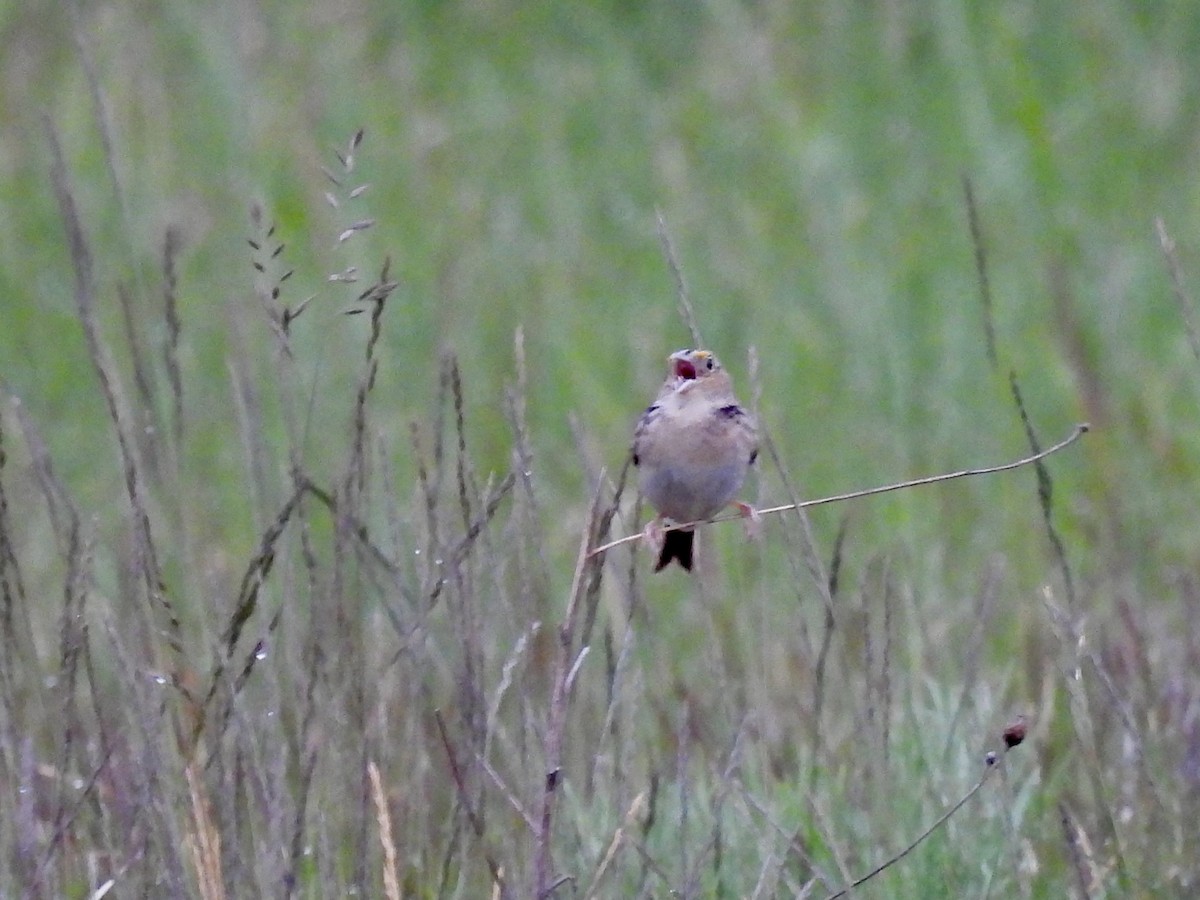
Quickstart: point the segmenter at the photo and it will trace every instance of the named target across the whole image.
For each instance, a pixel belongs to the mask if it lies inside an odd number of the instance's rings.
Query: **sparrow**
[[[658,512],[644,532],[652,546],[661,546],[655,572],[675,561],[689,572],[693,565],[694,533],[691,529],[662,530],[662,520],[668,518],[678,525],[708,520],[733,501],[758,453],[757,429],[753,418],[735,399],[731,378],[711,351],[685,348],[670,355],[668,376],[657,397],[640,418],[635,431],[631,460],[638,469],[641,492]],[[758,518],[748,504],[736,503],[743,515]]]

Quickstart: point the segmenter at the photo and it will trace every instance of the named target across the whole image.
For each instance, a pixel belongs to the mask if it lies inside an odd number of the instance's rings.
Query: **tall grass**
[[[1114,5],[983,10],[712,5],[516,12],[486,5],[338,10],[322,4],[202,17],[183,4],[151,24],[120,8],[7,19],[33,56],[5,55],[10,80],[45,118],[14,108],[1,279],[11,302],[0,344],[0,896],[833,896],[878,870],[855,896],[1185,896],[1196,885],[1197,629],[1194,384],[1184,316],[1195,266],[1190,156],[1196,76],[1183,7],[1140,18]],[[1094,433],[1043,465],[825,510],[771,515],[757,543],[718,523],[703,530],[699,577],[654,576],[636,543],[591,553],[644,523],[625,461],[629,432],[667,353],[699,331],[721,354],[764,423],[766,444],[752,498],[769,507],[921,474],[1002,463],[1053,442],[1086,417]],[[1001,733],[1021,713],[1030,735],[1009,751]],[[692,316],[673,313],[685,286]]]

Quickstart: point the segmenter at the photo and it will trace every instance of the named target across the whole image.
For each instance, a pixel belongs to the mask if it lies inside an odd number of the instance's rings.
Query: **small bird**
[[[689,529],[661,530],[664,517],[680,525],[709,519],[733,501],[758,453],[757,429],[752,416],[737,403],[729,375],[710,351],[686,348],[670,355],[668,376],[655,402],[644,412],[636,428],[633,443],[633,461],[639,470],[641,492],[659,513],[646,528],[646,537],[652,546],[661,545],[655,572],[676,561],[689,572],[693,565],[694,532]],[[749,504],[736,504],[744,516],[758,517]]]

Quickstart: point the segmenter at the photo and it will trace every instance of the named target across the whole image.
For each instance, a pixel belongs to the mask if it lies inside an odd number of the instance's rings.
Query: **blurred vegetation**
[[[84,519],[99,598],[124,591],[129,537],[120,462],[74,303],[74,270],[50,176],[48,128],[58,130],[95,263],[100,320],[144,433],[170,428],[172,395],[161,372],[148,399],[135,394],[120,295],[156,368],[172,342],[164,309],[164,244],[173,229],[186,431],[151,493],[168,586],[200,659],[211,653],[260,536],[290,492],[289,464],[329,487],[345,473],[370,317],[343,315],[389,257],[398,286],[383,317],[368,444],[386,456],[400,506],[420,500],[411,422],[431,447],[447,353],[461,366],[466,442],[478,486],[513,466],[514,428],[507,410],[523,347],[532,493],[538,602],[522,610],[552,622],[562,612],[599,467],[620,471],[635,419],[660,382],[666,354],[689,343],[656,224],[665,221],[706,341],[733,372],[744,400],[761,390],[760,416],[802,497],[1019,458],[1029,450],[1008,386],[1015,375],[1043,446],[1089,420],[1093,433],[1052,460],[1053,515],[1079,595],[1068,622],[1054,621],[1042,599],[1067,603],[1029,469],[815,511],[815,550],[828,567],[839,528],[844,602],[835,653],[855,701],[889,707],[897,725],[895,805],[843,795],[807,839],[852,844],[851,875],[897,847],[967,787],[987,734],[967,735],[967,771],[937,765],[959,693],[993,731],[1015,709],[1032,713],[1038,750],[1015,786],[1031,825],[985,836],[1023,861],[998,864],[1032,896],[1080,891],[1059,813],[1064,802],[1096,832],[1096,858],[1115,859],[1090,896],[1195,889],[1185,798],[1196,796],[1200,736],[1193,608],[1200,543],[1194,488],[1200,471],[1199,373],[1153,223],[1160,216],[1175,241],[1187,288],[1200,284],[1200,7],[1186,3],[754,3],[266,2],[221,4],[38,2],[0,6],[0,298],[0,368],[13,542],[30,597],[60,597],[66,564],[37,498],[35,454],[18,439],[17,398]],[[812,721],[813,660],[788,645],[797,628],[819,645],[825,615],[821,587],[802,566],[796,527],[771,519],[762,546],[747,549],[734,527],[712,529],[720,576],[705,590],[673,573],[607,596],[601,618],[621,623],[629,596],[640,597],[641,722],[651,760],[716,666],[733,694],[701,742],[727,748],[739,729],[738,703],[782,722],[753,778],[779,818],[813,808],[809,772],[852,752],[862,720],[831,692]],[[254,205],[275,225],[283,304],[309,303],[291,328],[291,360],[283,368],[251,268]],[[1125,764],[1152,778],[1148,837],[1160,838],[1161,858],[1131,859],[1120,832],[1141,813],[1118,794]],[[366,129],[353,178],[370,189],[331,208],[326,175],[357,128]],[[972,185],[987,265],[998,360],[991,365],[963,180]],[[1078,664],[1117,729],[1092,749],[1069,675]],[[32,658],[53,669],[62,611],[51,601],[30,603]],[[257,386],[267,478],[254,477],[236,386],[240,377]],[[763,862],[753,845],[729,848],[738,874],[694,890],[749,895]],[[954,834],[913,852],[922,897],[943,869],[932,860],[967,838]],[[597,814],[597,833],[573,846],[580,859],[601,855],[628,804]],[[533,618],[497,626],[485,655],[497,667]],[[781,475],[766,464],[751,491],[763,506],[789,501]],[[964,848],[952,895],[985,892],[976,857]],[[456,797],[435,739],[426,760],[443,781],[429,823]],[[498,537],[484,559],[531,578]],[[25,723],[39,747],[57,736],[50,711]],[[896,635],[895,658],[871,657],[871,628]],[[823,743],[787,749],[790,728],[829,730]],[[891,695],[852,666],[863,656],[897,687]],[[425,719],[457,681],[427,686]],[[471,897],[489,883],[481,867],[456,888]],[[342,243],[338,233],[359,218],[375,225]],[[413,874],[412,893],[431,896],[436,879]],[[363,275],[355,286],[327,280],[352,265]],[[616,535],[640,528],[625,502]],[[1137,745],[1137,766],[1115,749],[1124,736]],[[385,623],[372,661],[389,657]],[[881,624],[883,596],[902,610]],[[485,622],[488,588],[474,585]],[[370,524],[396,521],[376,507]]]

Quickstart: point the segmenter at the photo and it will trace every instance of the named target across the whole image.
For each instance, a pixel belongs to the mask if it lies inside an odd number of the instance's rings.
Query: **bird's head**
[[[668,359],[671,367],[671,374],[681,382],[692,381],[705,378],[721,370],[721,365],[715,356],[710,351],[697,349],[685,349],[674,352]]]

